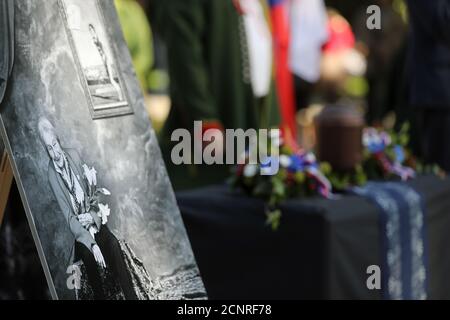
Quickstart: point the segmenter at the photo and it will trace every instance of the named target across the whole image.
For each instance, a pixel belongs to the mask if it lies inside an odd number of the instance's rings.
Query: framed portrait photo
[[[105,29],[105,20],[101,10],[99,0],[87,0],[83,1],[75,0],[58,0],[58,4],[64,21],[65,28],[75,60],[81,82],[82,82],[89,105],[90,111],[93,119],[125,115],[133,113],[133,109],[130,105],[127,90],[118,68],[117,61],[117,56],[114,50],[110,45],[110,41],[107,33]]]
[[[0,110],[0,132],[10,159],[17,186],[52,297],[56,299],[101,300],[205,299],[207,296],[160,151],[156,134],[149,119],[141,89],[133,71],[132,62],[112,0],[15,0],[15,63]]]

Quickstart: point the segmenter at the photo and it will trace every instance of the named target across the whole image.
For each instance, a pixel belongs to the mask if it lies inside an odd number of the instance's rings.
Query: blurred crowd
[[[198,166],[172,167],[170,159],[171,142],[169,137],[174,129],[185,128],[192,131],[194,120],[203,121],[203,129],[238,129],[280,127],[287,138],[294,140],[307,150],[315,147],[314,118],[327,105],[336,104],[356,107],[364,115],[367,125],[391,128],[407,121],[412,125],[411,144],[416,153],[436,162],[446,170],[450,169],[450,147],[435,142],[446,137],[449,118],[447,112],[450,102],[446,88],[449,84],[449,40],[450,4],[448,0],[379,0],[369,1],[293,0],[115,0],[126,39],[132,55],[138,77],[145,93],[149,111],[160,138],[160,143],[175,189],[216,182],[228,175],[228,168],[202,168]],[[366,23],[373,12],[367,12],[368,6],[374,4],[379,8],[380,29],[370,29]]]

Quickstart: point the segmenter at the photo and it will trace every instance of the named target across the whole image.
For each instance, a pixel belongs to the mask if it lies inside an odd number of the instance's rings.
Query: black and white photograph
[[[74,286],[77,290],[81,290],[81,266],[83,266],[86,276],[90,281],[86,281],[84,288],[91,287],[94,299],[102,299],[117,297],[122,293],[126,299],[134,299],[138,297],[135,290],[142,287],[134,285],[130,267],[133,263],[133,255],[130,251],[128,263],[125,261],[127,246],[123,245],[124,251],[116,237],[112,234],[107,225],[108,217],[110,213],[109,205],[99,202],[99,196],[111,196],[110,192],[105,188],[97,187],[97,173],[95,169],[83,164],[77,151],[69,148],[63,148],[52,124],[45,118],[41,118],[38,123],[38,129],[41,141],[49,156],[48,177],[49,184],[58,203],[61,212],[75,240],[70,260],[68,265],[72,267],[74,274]],[[141,263],[142,271],[138,276],[144,277],[148,275]],[[117,286],[112,283],[115,279],[120,285],[121,291],[117,292]],[[145,283],[144,281],[136,282],[141,285]],[[109,280],[105,275],[110,275]]]
[[[110,46],[108,37],[105,31],[103,15],[99,9],[99,4],[98,0],[89,0],[85,1],[73,0],[59,0],[59,6],[63,17],[65,21],[65,26],[78,68],[79,68],[80,77],[84,83],[86,92],[92,111],[93,118],[109,117],[117,115],[127,114],[132,112],[132,108],[129,106],[126,89],[123,85],[122,80],[117,68],[116,58],[114,52]]]
[[[207,299],[206,293],[161,155],[156,136],[145,108],[140,86],[132,70],[132,62],[122,34],[113,1],[78,0],[64,1],[66,7],[79,6],[81,14],[70,23],[79,22],[84,41],[75,55],[64,27],[66,21],[57,9],[61,1],[17,0],[14,4],[17,37],[15,41],[16,61],[1,110],[1,133],[10,158],[17,186],[51,295],[54,299],[113,300]],[[85,85],[79,79],[78,56],[92,57],[91,63],[85,65],[87,72],[98,73],[105,83],[91,86],[92,92],[105,92],[95,100],[100,105],[106,101],[127,102],[125,92],[131,97],[133,113],[93,120],[85,94]],[[106,17],[108,28],[103,28],[98,22],[93,8]],[[109,57],[114,44],[121,65],[110,62]]]

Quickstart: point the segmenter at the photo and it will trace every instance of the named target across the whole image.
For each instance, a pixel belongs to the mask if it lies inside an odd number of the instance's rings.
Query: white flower
[[[367,147],[369,145],[370,141],[370,139],[368,135],[367,134],[363,134],[362,143],[364,147]]]
[[[316,163],[317,160],[314,154],[310,152],[306,155],[305,160],[309,163]]]
[[[363,145],[366,147],[375,142],[378,136],[378,131],[377,133],[376,129],[369,127],[371,128],[365,128],[363,132]]]
[[[280,165],[284,168],[288,168],[292,163],[292,161],[290,157],[286,155],[280,155],[279,161],[280,159]]]
[[[94,186],[98,185],[97,184],[97,180],[96,178],[97,172],[93,166],[91,169],[91,171],[92,181]]]
[[[108,189],[104,188],[100,188],[96,189],[99,190],[97,191],[104,195],[108,195],[107,196],[111,195],[110,191]]]
[[[98,231],[96,227],[90,227],[89,229],[89,233],[90,233],[93,239],[95,239],[95,234],[99,232]]]
[[[90,170],[89,168],[85,163],[83,166],[84,174],[89,184],[89,185],[93,185],[96,186],[97,184],[96,174],[97,174],[96,170],[92,167]]]
[[[257,174],[258,168],[258,166],[253,164],[249,164],[244,167],[243,175],[248,178],[253,177]]]
[[[110,209],[108,205],[106,203],[106,205],[99,203],[99,210],[98,215],[102,220],[102,225],[104,225],[106,224],[108,220],[108,216],[110,215]]]

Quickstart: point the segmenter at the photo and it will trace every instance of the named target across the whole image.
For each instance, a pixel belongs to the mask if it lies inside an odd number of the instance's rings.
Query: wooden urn
[[[343,172],[352,170],[357,165],[361,163],[363,150],[362,143],[362,134],[364,126],[364,119],[362,114],[352,107],[337,105],[332,105],[324,108],[322,112],[316,117],[315,121],[317,140],[317,154],[320,161],[329,163],[334,170]]]

